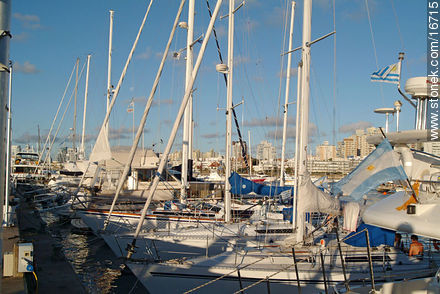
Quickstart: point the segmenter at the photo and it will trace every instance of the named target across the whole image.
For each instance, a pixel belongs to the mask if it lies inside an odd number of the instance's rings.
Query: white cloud
[[[372,123],[364,121],[358,121],[360,122],[351,123],[344,125],[343,125],[339,128],[339,132],[342,133],[355,133],[355,131],[361,129],[365,129],[372,126]]]
[[[23,27],[28,29],[35,30],[43,28],[44,27],[40,24],[40,20],[39,16],[35,15],[25,14],[18,13],[14,13],[13,16],[13,18],[18,19],[16,20],[20,21]]]
[[[266,117],[262,119],[255,119],[255,118],[249,121],[245,121],[243,125],[246,126],[250,127],[263,126],[282,126],[283,124],[283,119],[281,118],[270,117]],[[293,125],[296,123],[295,122],[294,118],[290,117],[289,117],[287,123],[288,121],[288,125]]]
[[[14,71],[23,73],[28,74],[34,74],[39,72],[35,65],[32,64],[28,61],[26,61],[22,64],[18,63],[20,62],[15,62],[13,66],[14,66]]]
[[[152,55],[152,51],[151,47],[147,47],[143,52],[138,55],[137,56],[138,59],[142,59],[145,60],[149,59]],[[160,57],[162,57],[161,55]]]

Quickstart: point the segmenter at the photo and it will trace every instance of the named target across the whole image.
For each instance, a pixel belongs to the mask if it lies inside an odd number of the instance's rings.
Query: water
[[[47,225],[47,229],[59,243],[59,248],[70,263],[87,292],[91,294],[106,293],[126,293],[139,294],[148,293],[142,285],[130,271],[122,270],[123,264],[123,260],[115,257],[111,250],[103,240],[91,234],[83,233],[81,234],[75,233],[74,227],[70,224],[71,218],[64,216],[59,216],[50,212],[48,212],[40,215]]]

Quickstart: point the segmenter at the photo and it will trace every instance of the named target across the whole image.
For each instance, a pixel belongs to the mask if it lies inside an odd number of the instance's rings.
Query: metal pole
[[[320,252],[321,265],[322,269],[323,278],[324,282],[325,292],[327,294],[328,292],[326,276],[325,271],[324,262],[324,258],[322,252]]]
[[[337,219],[336,220],[337,227],[336,232],[336,234],[338,246],[338,248],[340,255],[341,262],[344,278],[344,284],[348,293],[350,291],[350,289],[346,274],[345,262],[343,256],[343,254],[340,242],[339,235],[339,223]]]
[[[86,78],[85,92],[84,99],[84,104],[83,121],[82,136],[81,143],[81,147],[80,154],[82,154],[82,157],[85,158],[85,134],[86,116],[87,102],[88,94],[88,90],[89,74],[90,60],[91,56],[90,53],[87,57],[87,61]]]
[[[311,24],[312,0],[305,0],[304,3],[303,26],[302,55],[302,60],[303,64],[302,71],[302,81],[301,90],[302,94],[301,99],[301,140],[299,163],[299,175],[304,176],[307,172],[307,150],[309,135],[308,131],[309,121],[309,110],[310,88],[310,48],[308,44],[311,38]],[[302,243],[304,236],[304,228],[305,224],[304,215],[304,211],[299,211],[297,214],[297,241]],[[295,197],[306,197],[306,195],[300,195],[300,190]]]
[[[9,63],[9,80],[8,95],[7,116],[6,151],[6,167],[5,171],[6,175],[5,180],[5,198],[4,205],[5,203],[4,212],[4,220],[2,225],[7,227],[10,226],[9,204],[10,188],[10,179],[11,165],[10,167],[11,159],[11,122],[12,118],[11,113],[12,85],[12,81],[13,67],[11,60]]]
[[[292,212],[293,232],[295,232],[297,227],[297,212],[296,208],[299,182],[298,172],[300,140],[299,136],[301,127],[300,125],[301,117],[300,109],[301,101],[300,96],[301,98],[302,70],[302,62],[299,62],[297,69],[298,74],[297,77],[297,96],[296,123],[295,146],[295,150],[294,171],[295,175],[294,194],[293,199]]]
[[[240,271],[241,270],[237,269],[237,273],[239,281],[240,290],[244,289],[243,288],[241,276]],[[243,294],[244,292],[245,291],[241,291],[239,292]]]
[[[77,66],[76,71],[76,81],[74,91],[74,111],[72,137],[72,145],[73,151],[75,155],[75,162],[76,160],[77,153],[76,146],[76,128],[77,108],[77,100],[78,82],[78,74],[79,66]],[[77,65],[79,65],[79,58],[77,58]]]
[[[250,177],[252,174],[253,162],[252,164],[252,159],[251,144],[252,146],[251,139],[251,135],[250,130],[248,130],[249,144],[249,162],[250,160],[249,167],[249,173]]]
[[[184,114],[183,131],[182,154],[181,177],[181,183],[180,202],[185,202],[186,196],[186,189],[188,185],[188,161],[192,156],[192,147],[190,143],[191,139],[192,119],[192,95],[190,95],[190,98]],[[193,68],[193,49],[192,47],[194,31],[194,10],[195,0],[189,0],[188,5],[188,13],[187,36],[187,46],[186,50],[187,54],[186,59],[186,72],[185,79],[186,85],[185,90],[188,90],[187,87],[190,80]]]
[[[0,187],[5,187],[6,175],[6,152],[4,152],[6,147],[5,143],[7,134],[6,133],[6,118],[7,114],[4,105],[6,105],[8,97],[8,91],[7,93],[9,78],[8,67],[9,59],[10,29],[11,3],[13,1],[7,0],[2,0],[0,3],[0,29],[1,33],[0,38],[0,105],[2,105],[0,112],[0,138],[1,150],[4,150],[0,154]],[[5,190],[1,188],[0,195],[0,211],[3,211],[3,204],[6,199]],[[0,253],[3,257],[2,249],[0,247]],[[0,227],[0,234],[2,229]]]
[[[280,179],[280,186],[285,186],[285,162],[284,164],[285,158],[285,149],[287,134],[287,129],[288,107],[289,94],[290,86],[291,68],[291,64],[292,54],[289,54],[288,57],[286,79],[285,97],[284,112],[283,128],[282,149],[281,156]],[[295,7],[296,3],[292,0],[291,7],[291,18],[290,27],[289,40],[289,44],[288,51],[292,50],[294,19]]]
[[[110,100],[112,91],[111,78],[112,58],[112,43],[113,29],[113,25],[114,11],[110,9],[110,17],[109,34],[109,38],[108,59],[108,68],[107,83],[107,87],[106,108],[106,112],[110,112]],[[105,128],[107,136],[108,138],[109,133],[108,124],[108,120],[105,126]]]
[[[185,93],[170,135],[169,139],[162,156],[158,168],[157,173],[150,188],[147,200],[142,211],[140,219],[134,235],[132,243],[128,245],[128,249],[127,258],[130,258],[134,251],[136,240],[140,232],[150,203],[157,187],[159,183],[160,177],[164,169],[175,138],[185,109],[193,86],[207,45],[209,39],[222,2],[222,0],[218,0],[212,17],[211,19],[198,55],[192,74],[191,80],[189,84],[188,89]],[[181,7],[179,8],[179,12],[176,19],[176,24],[184,3],[184,0],[182,0]],[[164,55],[166,58],[166,51]]]
[[[234,0],[229,0],[228,39],[228,59],[227,92],[226,120],[226,132],[225,173],[225,197],[224,201],[225,217],[225,222],[231,222],[231,198],[229,178],[231,174],[231,155],[232,133],[232,97],[233,67],[234,25]]]
[[[365,230],[365,234],[367,247],[368,258],[370,275],[371,283],[371,285],[373,293],[375,293],[375,288],[374,275],[372,261],[371,253],[370,248],[370,242],[369,237],[368,230]]]
[[[269,277],[266,277],[267,292],[269,294],[271,293],[270,288],[270,284]]]
[[[300,282],[298,269],[296,260],[296,256],[294,247],[292,247],[292,254],[294,262],[295,270],[297,281],[298,289],[298,293],[301,294],[301,287]]]

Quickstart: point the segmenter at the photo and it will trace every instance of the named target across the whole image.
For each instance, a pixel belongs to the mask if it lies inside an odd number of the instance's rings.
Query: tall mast
[[[76,64],[77,62],[76,73],[76,80],[74,92],[74,111],[73,124],[72,145],[73,151],[76,157],[77,152],[76,149],[76,127],[77,109],[77,99],[78,81],[78,74],[79,62],[79,58],[77,58]]]
[[[83,120],[82,133],[81,144],[80,153],[83,159],[85,158],[85,134],[86,116],[87,102],[88,94],[88,90],[89,74],[90,60],[91,56],[90,53],[87,57],[87,62],[86,81],[85,89],[84,102]]]
[[[300,145],[299,152],[300,150],[299,163],[299,184],[303,180],[301,179],[307,172],[307,160],[308,140],[309,136],[308,132],[309,126],[309,110],[310,88],[310,53],[311,27],[312,0],[304,0],[303,30],[302,51],[302,64],[301,103],[300,107],[301,117]],[[297,241],[302,241],[304,233],[304,212],[298,210],[297,219]],[[301,195],[300,190],[296,197],[306,197],[306,195]]]
[[[11,0],[2,0],[0,3],[0,29],[2,32],[0,39],[0,102],[2,106],[0,113],[0,138],[1,150],[5,150],[6,146],[4,145],[6,140],[6,113],[4,105],[7,105],[8,93],[7,91],[8,87],[8,82],[10,78],[8,71],[9,55],[9,47],[11,35],[10,34],[10,30]],[[6,180],[5,173],[6,175],[6,152],[0,152],[0,187],[4,187],[0,191],[0,211],[2,211],[4,201],[7,200],[5,193],[4,185]]]
[[[283,132],[282,151],[281,153],[280,186],[284,186],[285,182],[285,162],[284,164],[285,158],[285,149],[287,133],[288,104],[290,87],[291,65],[291,53],[289,53],[288,58],[286,79],[285,98],[284,111]],[[291,7],[291,18],[290,25],[289,42],[289,46],[288,51],[290,52],[292,49],[293,36],[294,18],[295,7],[296,3],[292,0]]]
[[[234,0],[229,0],[229,4],[228,35],[228,58],[227,91],[226,121],[226,135],[225,170],[225,196],[224,200],[225,218],[225,222],[231,222],[231,198],[229,178],[231,174],[231,155],[232,133],[232,107],[233,72],[233,68],[234,30]]]
[[[4,205],[5,203],[3,221],[2,225],[7,227],[10,225],[9,204],[10,179],[10,175],[11,169],[10,165],[11,163],[11,122],[12,118],[11,113],[12,85],[13,66],[11,61],[9,64],[9,80],[8,95],[7,116],[6,151],[6,166],[5,189],[5,198]]]
[[[182,158],[181,179],[181,189],[180,200],[181,202],[185,201],[186,195],[186,189],[188,185],[188,169],[189,167],[188,160],[192,158],[192,94],[190,94],[189,100],[184,112],[183,133]],[[195,0],[189,0],[188,5],[188,12],[187,35],[187,46],[186,50],[187,54],[186,63],[186,72],[185,83],[186,85],[185,90],[188,90],[188,85],[190,81],[192,73],[193,67],[193,49],[192,47],[194,31],[194,10]]]
[[[107,85],[107,89],[106,108],[106,112],[109,112],[110,108],[110,102],[112,91],[111,78],[112,58],[112,45],[113,27],[113,23],[114,11],[110,10],[110,17],[109,38],[108,59],[108,66]],[[105,126],[105,129],[108,137],[109,128],[108,127],[108,120]]]

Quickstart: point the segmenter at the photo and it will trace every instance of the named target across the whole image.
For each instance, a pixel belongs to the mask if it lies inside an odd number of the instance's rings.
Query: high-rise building
[[[270,142],[266,141],[261,141],[260,144],[257,145],[257,159],[261,161],[275,161],[276,157],[276,152],[275,148]]]
[[[329,145],[329,143],[328,141],[324,141],[323,144],[316,147],[316,157],[320,160],[327,160],[336,158],[336,147],[333,145]]]
[[[373,151],[375,147],[371,144],[368,144],[367,139],[369,135],[377,134],[379,132],[377,128],[372,127],[365,130],[367,131],[361,130],[356,130],[354,135],[343,139],[344,140],[338,143],[337,153],[338,157],[342,158],[365,157]]]
[[[243,159],[242,152],[242,147],[240,143],[240,141],[233,141],[232,144],[232,157],[235,159],[240,160],[238,159]],[[246,154],[248,153],[247,146],[246,142],[244,140],[243,143],[245,151],[245,155]]]

